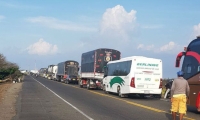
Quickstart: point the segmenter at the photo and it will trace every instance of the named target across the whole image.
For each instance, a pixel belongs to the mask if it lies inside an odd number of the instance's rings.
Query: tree
[[[18,76],[16,73],[19,73],[15,71],[19,71],[19,66],[15,63],[8,62],[3,54],[0,54],[0,80],[5,78],[6,77],[13,75],[15,76],[13,77]]]
[[[5,65],[6,67],[6,60],[5,56],[2,55],[4,54],[0,54],[0,68],[4,67]]]

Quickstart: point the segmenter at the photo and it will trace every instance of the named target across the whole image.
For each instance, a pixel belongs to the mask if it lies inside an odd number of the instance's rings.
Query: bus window
[[[185,66],[183,72],[186,73],[187,73],[187,66]]]
[[[198,66],[198,71],[196,72],[199,72],[200,70],[200,66]]]
[[[191,65],[188,65],[187,68],[187,73],[191,73]]]

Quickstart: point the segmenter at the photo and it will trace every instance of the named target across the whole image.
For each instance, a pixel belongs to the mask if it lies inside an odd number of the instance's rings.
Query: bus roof
[[[163,61],[161,59],[153,58],[142,56],[129,56],[131,57],[120,58],[122,59],[108,62],[108,64],[113,63],[119,62],[122,61],[126,61],[136,59],[140,58],[139,59],[143,58],[146,59],[151,59]]]

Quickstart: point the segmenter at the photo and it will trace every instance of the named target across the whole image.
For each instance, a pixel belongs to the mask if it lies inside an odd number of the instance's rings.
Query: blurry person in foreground
[[[183,118],[183,115],[185,115],[187,110],[187,101],[189,98],[189,94],[190,90],[187,80],[186,81],[183,77],[183,73],[182,71],[178,71],[177,74],[178,77],[175,79],[174,80],[172,84],[171,91],[171,109],[173,120],[176,120],[176,114],[178,111],[180,120],[184,119]]]

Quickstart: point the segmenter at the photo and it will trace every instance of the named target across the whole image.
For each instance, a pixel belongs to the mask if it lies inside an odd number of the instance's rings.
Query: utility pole
[[[37,72],[36,65],[36,59],[35,62],[35,72]]]
[[[36,70],[36,59],[35,61],[35,72]]]

